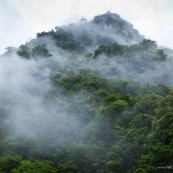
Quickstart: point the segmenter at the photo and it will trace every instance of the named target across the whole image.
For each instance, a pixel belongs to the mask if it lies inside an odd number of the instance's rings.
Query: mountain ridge
[[[90,49],[95,50],[99,45],[104,44],[114,44],[112,43],[116,42],[119,44],[130,45],[135,44],[141,42],[144,38],[144,36],[140,35],[137,30],[134,29],[133,26],[121,18],[116,14],[108,12],[104,14],[97,16],[92,20],[88,22],[86,20],[85,22],[81,24],[81,22],[62,26],[60,27],[55,27],[55,30],[54,30],[47,32],[42,32],[37,34],[37,38],[33,39],[29,42],[24,45],[27,46],[31,48],[32,50],[33,46],[39,46],[40,44],[44,44],[48,41],[47,45],[48,44],[52,44],[50,42],[56,46],[66,50],[72,50],[81,51]],[[109,24],[107,23],[109,20]],[[106,20],[109,19],[108,21]]]
[[[24,172],[31,173],[125,173],[163,173],[159,166],[173,165],[172,155],[173,151],[173,78],[172,72],[173,58],[170,50],[159,47],[157,43],[140,35],[131,25],[116,14],[108,12],[104,14],[96,16],[93,20],[88,22],[83,18],[77,23],[57,27],[51,31],[38,33],[36,38],[22,45],[18,48],[8,47],[6,52],[0,57],[0,173],[20,173]]]

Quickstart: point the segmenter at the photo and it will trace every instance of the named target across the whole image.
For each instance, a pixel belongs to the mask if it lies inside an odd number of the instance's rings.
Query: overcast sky
[[[124,19],[133,24],[134,27],[142,34],[149,38],[157,41],[159,45],[167,46],[168,47],[173,48],[173,0],[0,0],[0,55],[4,52],[6,47],[12,46],[16,47],[26,42],[35,37],[36,33],[44,31],[48,31],[55,28],[55,26],[59,26],[73,22],[77,22],[83,16],[90,21],[94,16],[110,11],[118,14]]]

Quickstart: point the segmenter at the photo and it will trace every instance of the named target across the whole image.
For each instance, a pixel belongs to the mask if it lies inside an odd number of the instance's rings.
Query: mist
[[[53,139],[55,134],[57,139],[60,135],[58,127],[65,123],[63,130],[71,132],[74,130],[79,128],[80,124],[77,120],[71,120],[70,117],[71,108],[66,106],[68,104],[66,96],[53,98],[49,98],[54,87],[50,78],[57,73],[62,73],[66,70],[75,74],[79,74],[82,69],[86,69],[94,72],[101,77],[112,80],[113,79],[129,79],[136,80],[142,84],[150,83],[157,84],[161,83],[166,84],[173,84],[173,79],[171,73],[170,74],[173,61],[170,57],[168,61],[161,63],[159,63],[152,58],[153,54],[156,53],[157,49],[146,50],[150,52],[149,53],[138,51],[126,54],[109,57],[105,55],[101,55],[95,58],[87,58],[85,55],[88,50],[94,55],[93,47],[98,48],[98,45],[106,40],[106,45],[117,41],[120,45],[123,43],[130,46],[135,41],[140,43],[142,36],[138,36],[138,32],[132,29],[133,26],[120,18],[119,15],[113,15],[109,12],[104,15],[98,16],[91,22],[87,22],[64,26],[62,28],[66,34],[66,32],[78,42],[84,35],[91,41],[91,47],[83,42],[81,46],[86,46],[86,49],[80,55],[72,52],[72,53],[57,46],[53,39],[44,33],[36,38],[25,44],[31,52],[36,47],[40,45],[47,49],[51,55],[48,59],[41,55],[31,55],[30,60],[22,58],[15,53],[11,55],[6,54],[1,58],[0,65],[0,76],[1,80],[0,84],[1,100],[1,104],[8,103],[4,105],[7,112],[7,122],[10,132],[16,135],[30,136],[33,137],[38,138],[38,136],[46,135]],[[78,102],[79,97],[73,96],[70,102]],[[56,86],[56,93],[63,92],[60,87]],[[130,38],[128,33],[132,33],[136,33],[137,36]],[[61,31],[61,28],[56,28],[56,32]],[[117,28],[121,26],[124,28],[120,34],[122,28]],[[105,25],[105,22],[110,22],[110,24]],[[109,35],[105,36],[107,32]],[[92,40],[97,40],[96,42]]]
[[[47,65],[47,62],[44,60],[29,60],[23,59],[18,56],[14,54],[14,55],[1,57],[0,62],[0,80],[0,90],[1,98],[0,105],[1,111],[4,115],[3,123],[4,122],[10,140],[18,138],[18,139],[23,138],[37,144],[44,145],[43,140],[51,141],[55,146],[55,142],[58,145],[64,145],[69,142],[71,137],[79,130],[80,125],[79,121],[72,116],[72,112],[68,106],[67,98],[61,94],[61,98],[57,97],[51,97],[51,91],[53,86],[50,80],[51,70]],[[62,142],[64,137],[66,138],[69,137],[69,141]],[[59,93],[61,90],[59,88]]]
[[[57,45],[53,38],[45,33],[42,33],[36,38],[25,44],[30,52],[40,45],[47,50],[51,56],[47,58],[40,54],[32,54],[29,60],[21,57],[15,53],[9,54],[7,53],[2,56],[0,60],[0,81],[1,104],[1,108],[5,110],[6,114],[5,122],[7,125],[9,131],[9,135],[20,137],[31,138],[39,140],[40,138],[44,137],[57,143],[58,139],[64,136],[69,138],[73,135],[77,135],[81,129],[82,125],[79,120],[75,115],[73,108],[73,103],[78,103],[85,104],[85,99],[79,94],[75,93],[70,96],[64,95],[64,89],[57,85],[55,86],[52,80],[56,80],[57,84],[61,78],[66,77],[70,74],[80,74],[81,70],[87,70],[94,74],[109,80],[126,80],[131,79],[139,82],[143,85],[148,83],[157,84],[173,84],[173,78],[171,74],[171,68],[173,64],[172,58],[168,56],[167,61],[161,62],[155,60],[155,55],[157,51],[157,48],[136,51],[110,57],[103,54],[95,58],[87,58],[85,53],[90,52],[93,57],[94,55],[94,48],[97,49],[100,44],[104,43],[107,45],[111,44],[116,41],[119,45],[124,44],[130,47],[131,45],[140,43],[143,36],[140,36],[136,30],[133,31],[133,26],[125,21],[121,19],[119,15],[113,15],[109,12],[104,15],[98,16],[92,21],[88,22],[72,24],[59,28],[57,26],[55,33],[62,32],[66,33],[77,42],[82,41],[81,48],[85,48],[80,54],[63,49]],[[90,41],[80,40],[85,36]],[[110,22],[110,24],[105,24],[105,22]],[[83,106],[79,104],[78,107]]]
[[[73,55],[50,44],[51,49],[49,51],[53,56],[45,59],[45,57],[34,57],[29,60],[21,58],[17,54],[1,57],[0,64],[0,76],[1,110],[5,111],[5,123],[8,129],[9,137],[15,138],[20,138],[20,137],[39,142],[41,140],[46,139],[57,145],[71,145],[73,142],[73,137],[77,137],[81,131],[85,134],[89,133],[90,129],[88,127],[92,126],[92,122],[88,124],[84,131],[83,124],[79,118],[75,116],[77,107],[82,107],[82,105],[86,104],[86,99],[78,93],[74,93],[70,95],[65,94],[65,90],[58,85],[58,81],[62,78],[67,78],[71,75],[76,74],[80,74],[82,69],[89,71],[93,74],[106,79],[111,82],[111,80],[129,80],[129,79],[137,81],[142,85],[149,83],[156,84],[166,84],[173,85],[173,78],[171,74],[171,69],[173,62],[171,58],[166,61],[161,63],[154,60],[140,52],[136,52],[135,54],[122,55],[110,57],[103,55],[101,55],[95,58],[86,58],[84,53],[81,57],[81,55]],[[87,98],[91,93],[86,93]],[[56,80],[57,85],[53,84]],[[68,140],[63,141],[63,138]]]
[[[58,168],[67,171],[61,166],[66,163],[71,169],[85,171],[91,169],[99,172],[107,172],[124,169],[122,171],[132,170],[133,165],[137,164],[136,160],[140,159],[140,155],[147,153],[144,147],[136,150],[141,139],[137,142],[134,140],[141,127],[143,131],[143,124],[139,121],[146,121],[145,133],[152,136],[151,124],[154,122],[152,117],[159,116],[158,109],[165,97],[170,91],[173,85],[173,77],[171,72],[173,64],[172,50],[167,48],[159,47],[155,41],[146,39],[135,30],[132,25],[124,20],[118,15],[108,12],[104,14],[96,16],[93,20],[88,22],[83,17],[79,22],[58,27],[51,31],[38,33],[36,38],[16,48],[12,47],[7,48],[7,50],[0,58],[0,92],[1,98],[0,102],[1,126],[3,137],[3,142],[8,145],[9,153],[21,155],[25,159],[46,159],[53,161]],[[146,141],[146,146],[150,142],[146,134],[141,142]],[[142,88],[149,89],[149,94],[144,92],[144,98],[142,94]],[[134,150],[142,153],[136,154],[131,160]],[[116,161],[122,159],[123,166]],[[150,83],[152,89],[146,87]],[[133,147],[128,149],[128,144]],[[137,133],[132,134],[133,130]],[[165,84],[165,88],[161,86]],[[130,139],[132,135],[134,139]]]

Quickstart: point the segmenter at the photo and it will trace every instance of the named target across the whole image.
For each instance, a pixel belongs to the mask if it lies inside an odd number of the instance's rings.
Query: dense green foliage
[[[81,131],[76,134],[72,140],[74,144],[67,144],[67,146],[52,146],[50,152],[41,154],[38,148],[34,146],[27,146],[25,142],[21,142],[20,144],[10,143],[1,137],[1,161],[1,172],[53,172],[83,172],[142,172],[159,172],[158,167],[171,165],[173,149],[172,144],[172,107],[173,96],[170,88],[162,85],[148,85],[142,86],[138,83],[134,81],[119,81],[109,82],[108,80],[95,76],[81,73],[62,78],[54,83],[59,85],[64,88],[67,95],[72,95],[78,93],[85,103],[69,103],[73,109],[73,114],[78,117],[83,124]],[[70,139],[67,135],[67,141]],[[85,94],[89,91],[89,95]]]
[[[51,72],[48,80],[52,85],[44,94],[44,104],[56,106],[58,100],[61,108],[67,112],[69,121],[63,121],[55,127],[51,127],[45,134],[40,133],[36,138],[29,136],[15,136],[8,134],[8,128],[6,122],[8,110],[6,105],[1,105],[0,110],[0,173],[152,173],[171,172],[173,168],[173,90],[172,86],[168,80],[164,75],[151,80],[151,83],[140,80],[136,77],[145,74],[149,70],[154,69],[156,65],[165,68],[164,64],[168,58],[164,50],[158,48],[156,42],[144,39],[141,43],[130,45],[123,45],[116,42],[109,44],[105,44],[99,45],[95,50],[91,49],[90,54],[87,48],[92,42],[87,34],[81,35],[79,40],[71,33],[58,27],[56,31],[44,32],[37,34],[37,39],[33,40],[29,43],[22,45],[16,50],[12,48],[8,48],[5,56],[15,53],[27,61],[44,59],[47,62],[45,70],[48,66]],[[124,76],[114,68],[107,63],[102,64],[101,69],[99,67],[99,60],[106,56],[106,62],[110,61],[119,64],[127,63],[134,70],[135,76]],[[49,50],[47,43],[43,44],[45,38],[50,38],[53,42],[56,49],[60,48],[69,53],[70,57],[65,65],[53,59],[57,59],[54,52]],[[108,19],[106,15],[96,17],[93,22],[102,26],[106,21],[108,26],[115,21],[108,14]],[[113,16],[118,18],[120,27],[126,26],[119,16]],[[78,125],[70,126],[72,121],[76,121]],[[111,74],[111,77],[107,77],[106,74]],[[78,60],[79,53],[82,58]],[[44,125],[41,120],[40,127]],[[104,74],[102,69],[106,69]],[[10,103],[6,101],[7,106]],[[39,40],[43,38],[43,42]]]

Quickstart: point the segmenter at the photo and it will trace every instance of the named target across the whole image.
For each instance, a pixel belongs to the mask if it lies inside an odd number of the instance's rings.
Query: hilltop
[[[101,15],[96,16],[89,22],[83,17],[79,22],[56,27],[51,31],[38,33],[36,38],[16,48],[8,47],[6,52],[0,58],[0,141],[0,172],[17,173],[21,172],[54,173],[133,173],[159,173],[164,171],[158,168],[173,165],[172,155],[173,151],[173,136],[172,132],[173,128],[172,116],[173,112],[173,84],[172,69],[173,65],[172,50],[158,46],[157,41],[147,39],[136,30],[133,25],[121,18],[118,14],[108,12]]]
[[[106,45],[116,43],[126,45],[130,45],[142,42],[145,36],[140,35],[137,30],[132,27],[134,26],[121,18],[118,14],[108,12],[102,15],[95,16],[93,20],[87,22],[87,20],[83,18],[78,22],[59,27],[55,27],[55,29],[51,31],[38,33],[36,39],[32,39],[31,41],[19,47],[18,54],[22,56],[29,56],[29,51],[31,54],[34,47],[42,47],[46,48],[53,53],[55,47],[61,48],[68,51],[73,51],[80,52],[88,50],[93,50],[102,44]],[[46,53],[46,49],[44,52]]]

